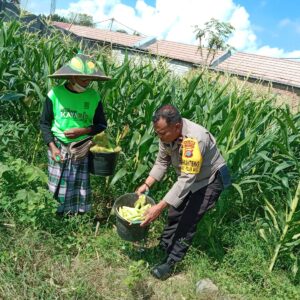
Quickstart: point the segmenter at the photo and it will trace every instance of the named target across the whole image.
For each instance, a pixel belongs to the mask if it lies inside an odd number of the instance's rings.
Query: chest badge
[[[202,158],[197,139],[189,138],[185,138],[182,142],[182,157],[181,168],[181,172],[191,174],[196,174],[200,172],[200,168],[202,163]]]

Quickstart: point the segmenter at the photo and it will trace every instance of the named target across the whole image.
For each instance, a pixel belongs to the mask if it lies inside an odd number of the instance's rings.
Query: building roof
[[[204,65],[208,53],[207,49],[202,49],[202,55],[198,48],[198,46],[169,41],[164,40],[154,41],[154,43],[145,47],[137,48],[152,53],[150,54],[162,56],[171,59],[194,64],[200,64]],[[136,48],[135,46],[138,42],[142,42],[145,38],[144,36],[137,36],[124,33],[116,32],[84,26],[76,25],[60,22],[52,22],[53,25],[59,28],[70,32],[80,37],[99,41],[101,42],[110,43],[127,47]],[[215,54],[214,60],[220,58],[225,52],[219,51]],[[207,61],[210,62],[212,56],[210,55]]]
[[[239,52],[230,55],[230,53],[221,51],[217,52],[213,60],[211,60],[211,56],[206,60],[208,49],[202,49],[202,56],[198,46],[163,40],[159,40],[153,39],[153,43],[144,47],[135,47],[145,39],[145,36],[140,36],[100,29],[60,22],[53,22],[53,25],[59,28],[72,33],[79,37],[105,43],[111,43],[115,45],[137,49],[147,52],[174,60],[192,64],[207,65],[209,62],[210,67],[217,71],[227,72],[236,75],[285,85],[300,88],[300,62],[289,60]]]
[[[215,69],[219,71],[223,71],[229,73],[247,77],[286,85],[300,88],[300,62],[290,60],[286,59],[275,58],[253,54],[238,52],[233,54],[225,60],[217,65]]]
[[[60,22],[52,22],[53,25],[59,28],[70,32],[80,37],[87,38],[87,39],[96,40],[108,43],[129,47],[133,47],[134,44],[144,38],[143,36],[139,36],[123,33],[100,29],[84,26],[76,25]]]
[[[215,61],[215,60],[219,58],[226,52],[220,51],[217,52],[214,58],[211,53],[210,55],[207,49],[202,49],[202,54],[197,45],[191,45],[177,42],[162,40],[160,40],[147,47],[147,49],[150,53],[173,59],[191,63],[196,64],[206,65],[212,63],[211,60]],[[206,60],[208,54],[209,54],[208,59]]]

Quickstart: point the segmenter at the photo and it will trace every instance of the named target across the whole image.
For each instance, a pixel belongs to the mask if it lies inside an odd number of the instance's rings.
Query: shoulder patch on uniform
[[[202,163],[202,158],[198,143],[198,141],[194,138],[184,138],[182,142],[182,159],[181,172],[191,174],[196,174],[200,172],[200,168]]]

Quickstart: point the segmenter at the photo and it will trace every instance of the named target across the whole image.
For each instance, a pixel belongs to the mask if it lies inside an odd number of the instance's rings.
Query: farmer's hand
[[[168,205],[166,201],[165,203],[164,199],[157,204],[149,208],[145,213],[145,220],[139,225],[142,227],[149,225],[152,222],[159,217],[159,216],[165,207],[166,208]]]
[[[63,158],[61,154],[59,149],[58,149],[54,143],[55,142],[51,142],[50,141],[49,146],[51,152],[51,156],[54,161],[61,161]]]
[[[64,131],[64,134],[67,138],[74,139],[80,136],[90,133],[91,129],[89,128],[71,128],[71,129]]]

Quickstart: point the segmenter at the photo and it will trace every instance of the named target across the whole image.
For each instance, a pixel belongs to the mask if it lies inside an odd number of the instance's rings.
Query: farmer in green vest
[[[110,80],[97,67],[91,57],[82,54],[78,54],[65,65],[49,77],[61,79],[65,79],[65,83],[52,88],[47,95],[40,121],[40,126],[44,141],[48,146],[48,154],[49,190],[53,193],[54,197],[59,203],[57,214],[70,214],[85,213],[91,209],[90,196],[91,198],[91,191],[88,166],[88,158],[87,154],[79,159],[70,155],[70,145],[76,145],[75,142],[86,141],[94,135],[104,130],[107,125],[99,93],[95,90],[89,87],[90,82],[95,80],[100,81]]]

